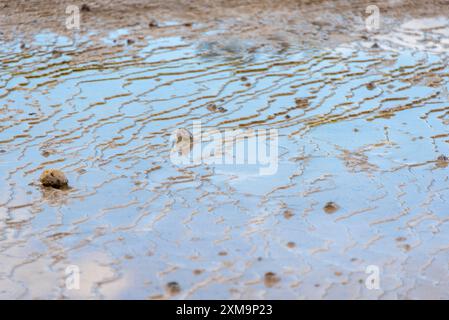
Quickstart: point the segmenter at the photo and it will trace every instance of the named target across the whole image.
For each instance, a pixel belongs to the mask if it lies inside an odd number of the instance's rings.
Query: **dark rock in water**
[[[174,145],[175,149],[178,153],[180,155],[185,155],[189,154],[193,147],[193,136],[189,130],[182,128],[176,130],[176,139]]]
[[[6,150],[2,149],[0,149],[0,153],[6,153]]]
[[[135,40],[131,39],[127,39],[127,45],[130,45],[135,43]]]
[[[271,287],[280,282],[280,279],[275,273],[271,272],[266,272],[264,278],[264,282],[267,287]]]
[[[380,46],[376,43],[375,43],[370,47],[374,49],[380,48],[378,47]]]
[[[83,12],[89,12],[91,11],[90,7],[86,4],[83,4],[80,9],[82,13]]]
[[[329,214],[335,213],[339,208],[339,207],[336,203],[332,202],[329,202],[325,204],[324,208],[323,208],[326,213]]]
[[[41,182],[43,186],[48,187],[59,189],[67,188],[68,186],[68,180],[63,172],[57,169],[48,169],[43,172],[40,177],[40,182]]]
[[[209,104],[207,107],[208,110],[213,112],[217,110],[217,108],[215,104]]]
[[[167,292],[171,295],[175,295],[180,293],[181,292],[181,288],[179,284],[176,282],[175,281],[167,283],[166,288]]]
[[[291,117],[291,116],[287,114],[288,115],[285,115],[286,120],[287,119],[290,119]]]
[[[449,158],[448,157],[444,155],[439,155],[441,156],[438,156],[437,160],[441,162],[449,162]]]

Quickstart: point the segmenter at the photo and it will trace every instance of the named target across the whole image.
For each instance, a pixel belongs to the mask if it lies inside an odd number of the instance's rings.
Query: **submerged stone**
[[[326,203],[323,209],[327,214],[331,214],[335,212],[339,209],[339,207],[336,203],[332,202],[327,202],[329,203]]]
[[[68,180],[63,172],[57,169],[48,169],[43,172],[40,177],[40,182],[41,182],[43,186],[48,187],[57,188],[55,189],[60,189],[68,187]]]

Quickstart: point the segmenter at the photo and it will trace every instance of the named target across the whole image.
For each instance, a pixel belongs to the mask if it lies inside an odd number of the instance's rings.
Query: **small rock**
[[[228,112],[226,111],[228,110],[222,107],[219,107],[217,110],[222,113]]]
[[[280,279],[275,273],[271,272],[266,272],[264,278],[264,282],[267,287],[271,287],[280,282]]]
[[[248,81],[248,78],[245,76],[243,76],[239,79],[244,82]]]
[[[197,269],[193,270],[193,272],[194,275],[199,275],[203,273],[203,270],[201,269]]]
[[[83,12],[89,12],[91,11],[90,7],[86,4],[83,4],[80,9],[82,13]]]
[[[6,150],[2,149],[0,149],[0,153],[6,153]]]
[[[216,111],[217,109],[216,105],[214,104],[210,104],[207,106],[207,110],[211,111],[212,112]]]
[[[44,187],[52,187],[58,189],[68,188],[68,180],[63,172],[57,169],[48,169],[43,172],[40,177],[40,181]]]
[[[175,281],[167,283],[166,288],[167,292],[171,295],[175,295],[180,293],[181,292],[181,288],[179,284],[176,282]]]
[[[150,21],[148,25],[149,25],[150,28],[154,28],[159,26],[157,22],[155,20],[151,20],[153,21]]]
[[[287,119],[290,119],[291,117],[291,116],[287,114],[288,115],[285,115],[286,120]]]
[[[339,208],[339,207],[336,203],[332,202],[327,202],[329,203],[326,203],[323,209],[328,214],[332,214],[336,212]]]
[[[294,215],[292,211],[290,210],[285,210],[283,214],[283,215],[285,219],[289,219],[293,217]]]
[[[448,157],[444,155],[439,155],[441,156],[438,156],[437,160],[441,162],[449,162],[449,158]]]
[[[376,42],[370,47],[374,49],[380,48],[379,47],[379,46]]]
[[[135,43],[135,40],[131,39],[127,39],[127,45],[131,45]]]
[[[217,254],[219,254],[219,256],[227,256],[227,252],[225,251],[221,251]]]
[[[187,22],[183,24],[184,26],[188,27],[192,27],[193,23],[191,22]]]

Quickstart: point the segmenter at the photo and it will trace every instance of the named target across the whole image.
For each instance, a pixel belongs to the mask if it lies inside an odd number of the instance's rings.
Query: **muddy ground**
[[[381,16],[379,30],[368,32],[365,24],[367,1],[35,1],[0,1],[0,298],[101,299],[265,298],[284,299],[449,299],[449,159],[449,67],[449,1],[377,1]],[[278,169],[273,175],[261,175],[257,165],[208,162],[178,165],[170,157],[172,133],[181,128],[191,131],[194,121],[201,121],[203,130],[278,130]],[[68,188],[43,187],[39,181],[42,171],[53,168],[62,170],[70,183]],[[80,30],[67,30],[65,8],[70,4],[82,6]],[[367,281],[378,270],[379,287],[372,287]],[[79,271],[79,286],[74,286],[72,274]]]

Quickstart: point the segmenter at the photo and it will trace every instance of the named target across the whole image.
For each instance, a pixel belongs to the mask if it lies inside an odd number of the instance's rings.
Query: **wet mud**
[[[66,16],[53,13],[64,8],[65,1],[36,5],[43,1],[1,1],[0,60],[0,298],[13,299],[203,299],[228,298],[243,299],[412,299],[449,298],[449,178],[448,174],[449,138],[449,25],[447,2],[389,1],[380,30],[368,34],[363,23],[366,2],[281,1],[274,7],[266,2],[243,1],[237,6],[201,1],[167,1],[148,4],[136,0],[116,2],[116,11],[104,1],[85,2],[82,30],[70,33],[61,26]],[[262,176],[253,165],[224,165],[205,163],[180,166],[169,160],[173,133],[182,128],[175,143],[184,151],[191,149],[190,129],[194,120],[201,120],[203,129],[277,129],[279,133],[279,160],[277,174]],[[71,188],[62,190],[40,186],[39,179],[43,171],[55,167],[63,172]],[[380,268],[380,289],[370,290],[365,284],[368,265]],[[80,288],[67,287],[67,269],[70,265],[79,269]],[[293,7],[307,17],[300,20]],[[176,11],[180,4],[191,7]]]

